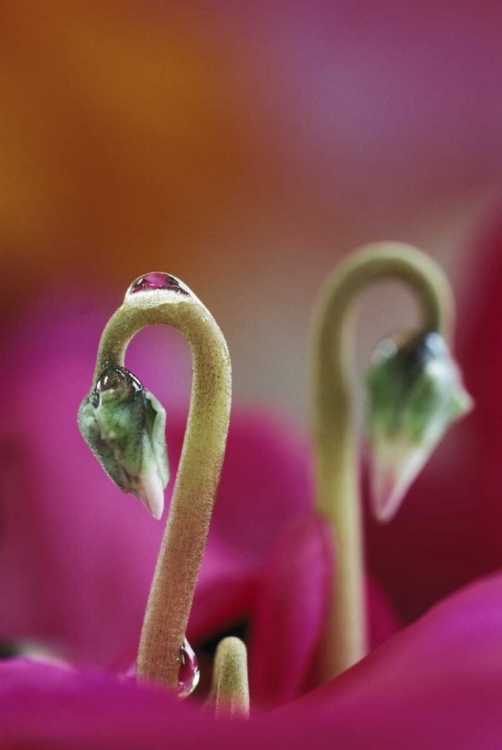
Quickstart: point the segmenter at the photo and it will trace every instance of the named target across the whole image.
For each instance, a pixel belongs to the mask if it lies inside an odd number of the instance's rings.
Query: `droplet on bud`
[[[79,411],[79,427],[85,440],[111,479],[125,492],[130,492],[140,499],[155,519],[160,519],[164,505],[164,492],[169,476],[165,435],[166,416],[163,407],[152,394],[145,389],[140,380],[124,367],[114,366],[105,370],[98,379],[92,391],[83,401]]]
[[[369,429],[371,460],[371,482],[373,511],[379,521],[388,521],[395,514],[406,492],[443,436],[448,426],[472,408],[472,401],[463,386],[460,372],[442,337],[434,331],[382,341],[375,353],[374,364],[366,377],[370,400]]]
[[[126,296],[136,294],[140,292],[145,292],[161,290],[171,290],[184,295],[190,295],[190,291],[182,282],[172,275],[162,272],[152,272],[137,278],[130,286],[126,292]]]
[[[199,682],[200,676],[200,672],[196,655],[186,637],[180,650],[180,655],[179,660],[180,664],[178,676],[178,694],[180,698],[187,698],[195,689]]]

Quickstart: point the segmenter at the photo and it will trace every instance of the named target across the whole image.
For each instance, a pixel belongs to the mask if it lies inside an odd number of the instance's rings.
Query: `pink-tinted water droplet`
[[[112,366],[102,371],[95,385],[95,391],[99,393],[110,390],[120,391],[125,394],[126,391],[130,391],[131,395],[134,393],[143,392],[144,388],[140,380],[131,372],[125,368],[117,365],[118,366]]]
[[[196,654],[185,637],[182,648],[180,650],[180,655],[179,660],[180,664],[178,676],[178,694],[180,698],[186,698],[193,692],[199,683],[200,675]]]
[[[171,290],[184,295],[189,295],[189,291],[187,287],[175,277],[169,274],[162,272],[152,272],[137,278],[130,286],[127,291],[126,295],[135,294],[140,292],[144,292],[160,290]]]

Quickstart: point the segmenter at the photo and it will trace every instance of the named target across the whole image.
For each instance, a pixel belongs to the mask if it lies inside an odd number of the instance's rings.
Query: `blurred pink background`
[[[501,7],[500,2],[347,2],[161,2],[77,0],[71,3],[53,0],[41,4],[20,0],[0,6],[0,250],[4,314],[15,316],[29,293],[52,285],[82,283],[93,301],[101,295],[119,302],[124,289],[133,278],[146,270],[163,269],[182,277],[208,305],[226,333],[233,357],[237,398],[274,404],[305,421],[308,399],[306,345],[311,305],[326,274],[341,255],[366,242],[390,238],[416,243],[439,259],[450,275],[461,299],[469,298],[469,281],[480,266],[476,241],[502,188]],[[364,361],[372,342],[414,314],[404,291],[383,289],[369,295],[360,355]]]

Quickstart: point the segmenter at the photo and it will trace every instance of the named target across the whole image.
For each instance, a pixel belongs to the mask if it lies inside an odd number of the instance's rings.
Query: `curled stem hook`
[[[453,322],[453,301],[449,282],[434,261],[415,248],[399,243],[386,242],[367,246],[354,254],[336,270],[323,289],[315,310],[312,341],[313,347],[313,402],[312,423],[315,459],[316,505],[331,527],[337,552],[337,560],[332,598],[324,636],[323,650],[324,678],[328,680],[353,665],[367,653],[367,644],[361,514],[359,491],[359,465],[350,386],[353,353],[354,303],[359,294],[371,284],[384,279],[393,279],[403,282],[415,293],[421,309],[423,331],[440,332],[447,341],[451,338]]]
[[[107,323],[100,342],[94,379],[96,384],[102,373],[112,367],[122,367],[127,346],[134,335],[145,326],[161,322],[181,331],[192,352],[193,373],[190,406],[183,447],[162,543],[151,587],[142,629],[137,662],[137,675],[142,679],[160,681],[177,691],[180,655],[207,537],[226,444],[231,402],[231,364],[226,342],[220,329],[211,314],[187,286],[167,274],[154,273],[141,278],[132,284],[125,296],[124,302]]]

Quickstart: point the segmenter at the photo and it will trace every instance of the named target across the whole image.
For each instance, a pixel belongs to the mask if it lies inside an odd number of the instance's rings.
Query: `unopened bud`
[[[83,437],[109,476],[123,491],[132,493],[142,501],[154,518],[160,519],[164,505],[164,490],[168,483],[169,475],[165,434],[166,415],[164,409],[154,396],[145,389],[140,381],[124,367],[113,366],[103,372],[92,391],[84,400],[80,408],[78,421]]]
[[[467,413],[472,407],[472,400],[464,388],[459,369],[449,352],[445,342],[438,332],[412,334],[403,341],[388,339],[380,343],[374,355],[374,363],[367,376],[370,403],[369,432],[372,466],[371,477],[373,510],[379,521],[387,521],[395,514],[405,494],[451,423]]]

